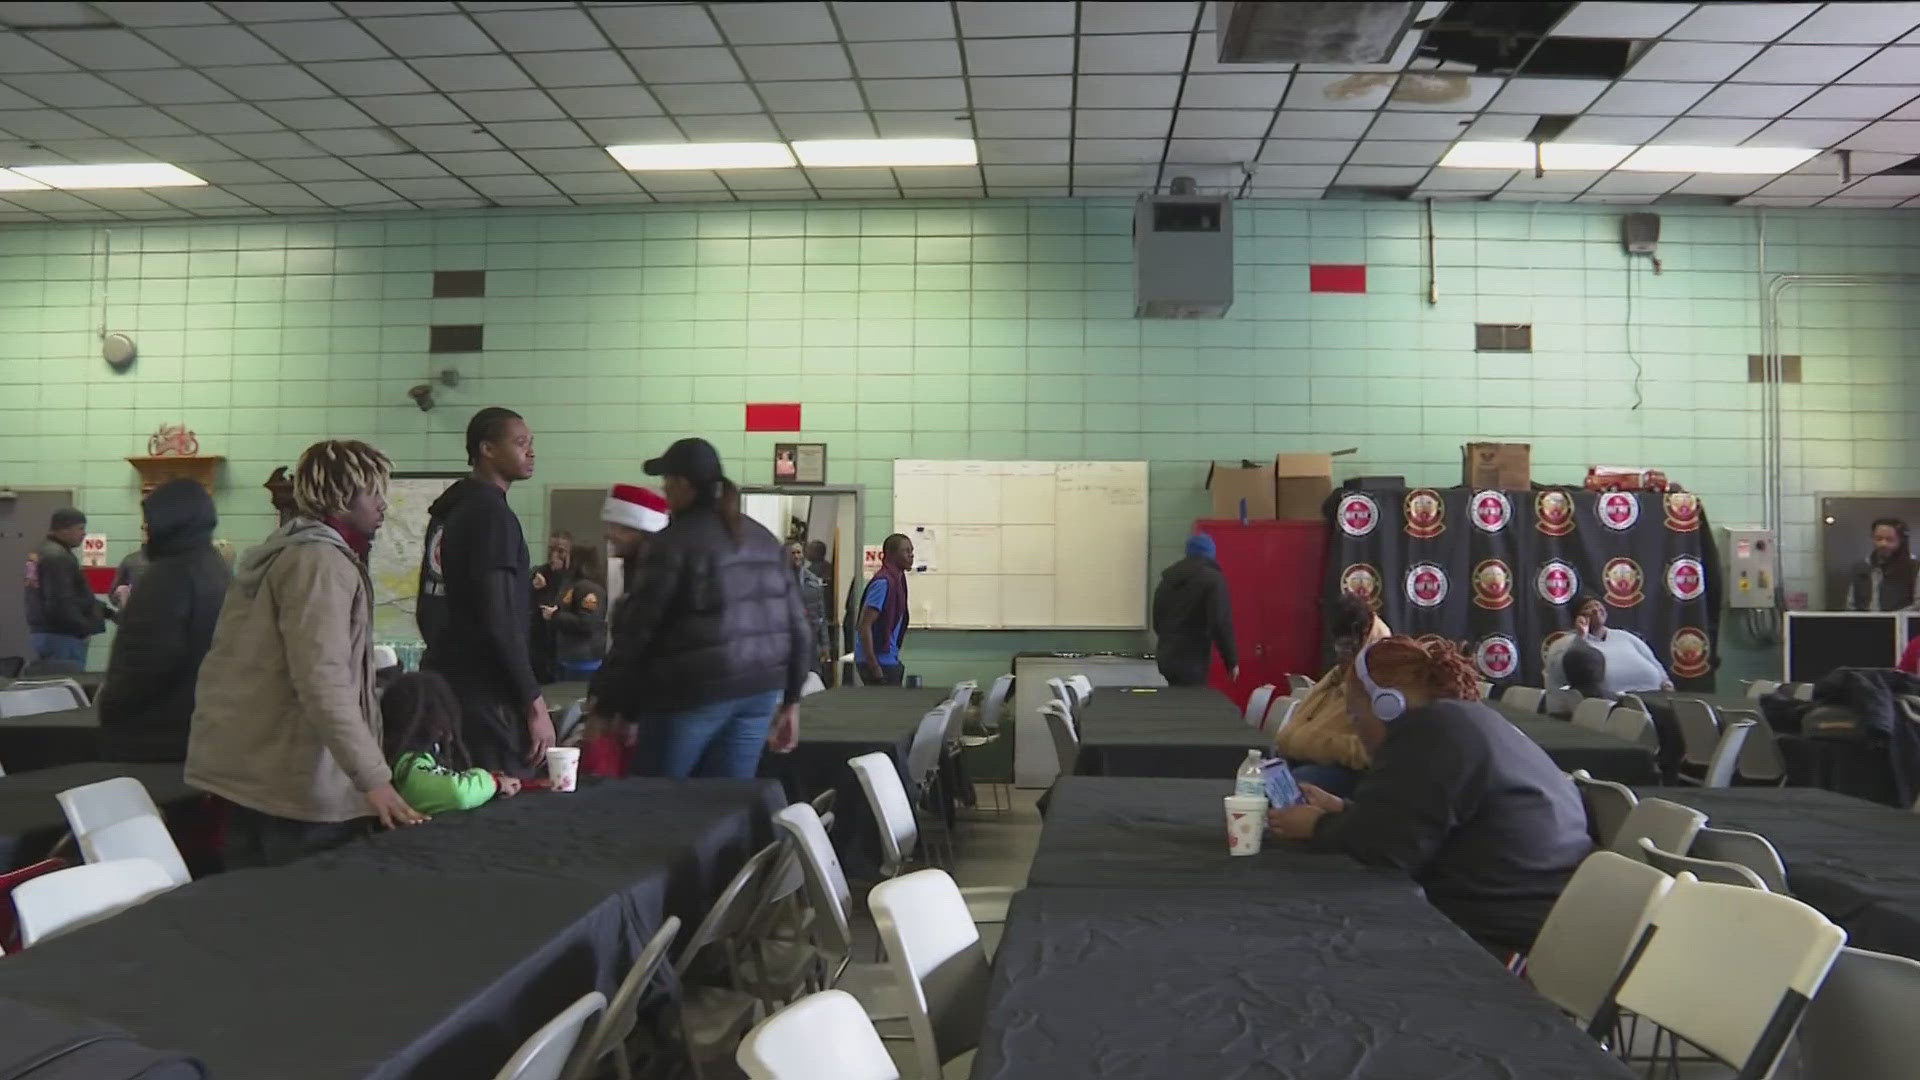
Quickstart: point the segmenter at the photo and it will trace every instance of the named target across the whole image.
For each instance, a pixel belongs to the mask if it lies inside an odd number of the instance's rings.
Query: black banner
[[[1630,631],[1646,641],[1680,688],[1711,689],[1717,658],[1718,591],[1717,558],[1703,506],[1693,493],[1603,492],[1559,488],[1513,491],[1423,488],[1339,491],[1328,501],[1333,523],[1328,596],[1347,590],[1367,596],[1394,632],[1416,637],[1435,635],[1459,643],[1490,682],[1542,685],[1545,649],[1571,629],[1579,594],[1591,591],[1607,604],[1609,627]]]

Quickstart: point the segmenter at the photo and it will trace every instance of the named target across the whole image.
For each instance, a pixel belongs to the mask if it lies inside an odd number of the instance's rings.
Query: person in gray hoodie
[[[397,794],[384,753],[373,675],[371,584],[364,559],[383,517],[390,463],[377,449],[360,442],[325,441],[306,450],[292,477],[298,514],[243,557],[227,595],[199,676],[184,779],[229,803],[224,855],[229,868],[281,865],[365,834],[375,819],[386,828],[425,820]]]

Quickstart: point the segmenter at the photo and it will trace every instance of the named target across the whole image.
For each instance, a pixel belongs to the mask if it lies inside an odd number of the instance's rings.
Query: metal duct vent
[[[1216,4],[1216,36],[1220,63],[1387,63],[1411,25],[1420,5],[1412,2],[1305,2],[1299,3],[1223,2]]]

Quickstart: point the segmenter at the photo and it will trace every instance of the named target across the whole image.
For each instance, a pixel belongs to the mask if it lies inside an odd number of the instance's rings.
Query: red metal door
[[[1229,585],[1241,671],[1239,681],[1231,680],[1216,655],[1210,683],[1243,704],[1254,688],[1271,682],[1285,692],[1288,673],[1318,675],[1321,668],[1322,593],[1329,528],[1324,522],[1272,521],[1198,520],[1194,529],[1214,538],[1218,559]]]

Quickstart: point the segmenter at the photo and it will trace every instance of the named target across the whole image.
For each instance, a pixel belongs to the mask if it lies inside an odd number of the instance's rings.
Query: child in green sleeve
[[[393,762],[393,783],[404,800],[418,812],[430,815],[476,808],[496,796],[509,797],[521,790],[519,780],[473,766],[460,735],[458,701],[444,678],[436,672],[411,672],[398,677],[380,696],[386,756]]]

